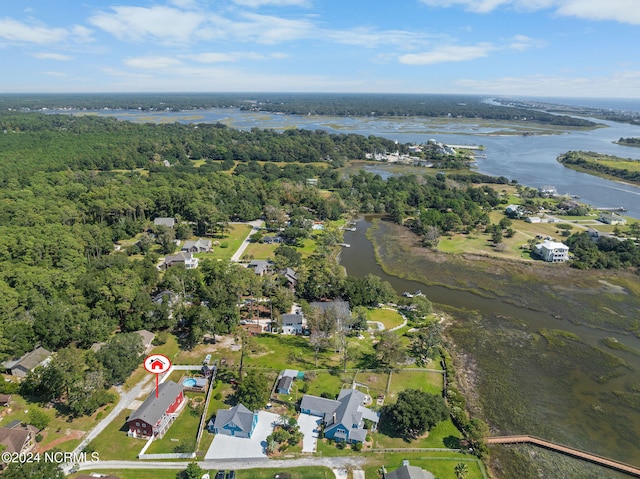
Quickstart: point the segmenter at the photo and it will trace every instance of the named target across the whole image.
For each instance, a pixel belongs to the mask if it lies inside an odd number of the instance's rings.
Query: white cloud
[[[455,7],[461,7],[468,11],[479,13],[488,13],[502,7],[509,7],[516,10],[525,11],[534,11],[546,9],[556,9],[557,14],[591,20],[613,20],[621,23],[640,24],[640,8],[637,0],[511,0],[419,0],[425,5],[444,8]]]
[[[63,72],[51,71],[45,71],[40,73],[50,76],[63,78],[68,76],[67,74]]]
[[[580,18],[592,20],[609,20],[636,25],[640,25],[640,3],[636,0],[609,0],[605,1],[597,0],[563,0],[559,2],[558,14],[569,16],[574,16]]]
[[[274,44],[283,42],[309,38],[317,29],[314,23],[307,19],[298,19],[292,20],[273,16],[250,13],[246,13],[242,15],[248,22],[238,22],[233,25],[240,30],[233,33],[247,36],[247,37],[255,39],[258,43],[269,44]]]
[[[427,65],[446,62],[458,62],[467,61],[479,58],[486,57],[492,51],[497,48],[487,43],[482,43],[474,46],[461,46],[451,45],[439,47],[430,51],[412,54],[406,54],[399,57],[400,63],[411,65]]]
[[[11,18],[5,17],[0,20],[0,38],[14,42],[18,42],[42,44],[49,44],[58,43],[68,38],[69,32],[63,28],[51,28],[41,25],[24,23]]]
[[[277,7],[292,6],[307,7],[311,4],[309,0],[233,0],[235,4],[249,7],[254,8],[258,8],[262,6],[279,6]]]
[[[177,66],[181,64],[180,60],[171,57],[161,56],[149,56],[147,57],[138,57],[128,58],[124,60],[125,64],[130,67],[142,69],[164,69]]]
[[[34,53],[31,55],[35,58],[39,59],[48,60],[67,61],[73,59],[70,56],[61,54],[53,53],[48,53],[42,52],[44,53]]]
[[[545,46],[546,44],[544,41],[536,39],[523,35],[515,35],[511,40],[507,48],[514,50],[521,51],[527,50],[531,48],[539,48]]]
[[[207,52],[194,55],[189,55],[188,58],[201,63],[212,63],[235,62],[237,59],[237,57],[233,55],[228,53],[210,52]]]
[[[110,33],[120,40],[129,40],[140,41],[150,38],[154,38],[163,43],[187,43],[192,37],[204,20],[202,13],[191,11],[182,11],[174,8],[162,6],[144,7],[119,6],[112,8],[112,13],[102,12],[91,17],[88,22]]]

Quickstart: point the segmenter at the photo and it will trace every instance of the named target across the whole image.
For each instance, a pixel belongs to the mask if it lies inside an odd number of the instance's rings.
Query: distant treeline
[[[303,115],[360,116],[407,116],[475,118],[516,121],[531,121],[560,126],[595,127],[595,123],[588,120],[523,108],[501,106],[485,103],[482,97],[466,95],[366,94],[295,94],[217,93],[211,94],[56,94],[31,96],[13,95],[0,95],[0,109],[19,108],[41,109],[72,108],[93,110],[101,108],[151,111],[174,111],[225,107]]]
[[[559,162],[566,166],[587,170],[625,180],[631,182],[640,183],[640,162],[636,160],[626,159],[621,158],[610,155],[601,154],[593,152],[570,151],[556,158]]]

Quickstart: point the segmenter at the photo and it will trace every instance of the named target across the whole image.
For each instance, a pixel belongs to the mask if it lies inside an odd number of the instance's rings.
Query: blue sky
[[[640,98],[640,0],[182,0],[15,0],[2,2],[0,9],[0,92],[182,92],[255,91],[452,93],[507,95]]]

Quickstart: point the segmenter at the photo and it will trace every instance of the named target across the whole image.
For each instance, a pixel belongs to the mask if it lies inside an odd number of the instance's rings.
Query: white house
[[[305,318],[302,314],[295,313],[283,314],[281,320],[282,318],[282,334],[295,334],[300,335],[303,331],[303,327],[305,322]]]
[[[165,269],[172,266],[182,264],[184,265],[185,269],[194,269],[198,267],[198,258],[194,257],[192,253],[180,252],[175,255],[168,256],[165,258],[164,265]]]
[[[598,220],[600,222],[612,225],[626,225],[626,219],[619,215],[607,213],[600,213]]]
[[[545,261],[550,262],[562,262],[568,260],[569,248],[565,244],[548,240],[535,246],[535,254]]]

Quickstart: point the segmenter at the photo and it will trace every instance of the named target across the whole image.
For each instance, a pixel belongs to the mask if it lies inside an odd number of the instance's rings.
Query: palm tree
[[[465,479],[468,473],[468,468],[466,464],[462,463],[458,463],[455,467],[454,471],[456,475],[457,479]]]

